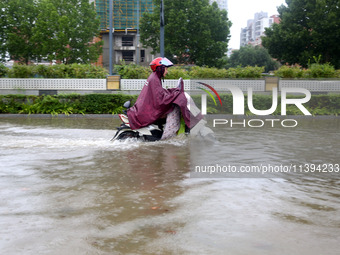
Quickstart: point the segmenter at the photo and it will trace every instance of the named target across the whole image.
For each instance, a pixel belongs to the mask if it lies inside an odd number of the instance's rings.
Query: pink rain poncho
[[[182,84],[181,88],[163,89],[161,79],[157,74],[157,72],[153,72],[147,80],[135,104],[127,112],[128,117],[131,129],[136,129],[147,126],[154,123],[156,121],[161,118],[165,118],[167,114],[173,110],[174,104],[178,105],[180,107],[182,115],[186,125],[190,128],[194,127],[202,118],[201,113],[193,115],[188,108],[188,100],[186,95],[184,92],[184,85]]]

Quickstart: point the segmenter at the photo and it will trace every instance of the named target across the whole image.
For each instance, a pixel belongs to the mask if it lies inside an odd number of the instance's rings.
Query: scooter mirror
[[[126,101],[123,106],[126,108],[129,108],[131,103],[131,101]]]

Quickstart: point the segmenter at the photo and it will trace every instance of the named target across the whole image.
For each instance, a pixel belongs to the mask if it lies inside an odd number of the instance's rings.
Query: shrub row
[[[8,68],[6,68],[6,66],[4,64],[0,63],[0,78],[6,76],[7,72],[8,72]]]
[[[56,95],[36,96],[12,95],[0,96],[0,113],[29,114],[49,114],[53,115],[64,114],[68,115],[71,114],[112,114],[121,113],[123,109],[122,105],[129,100],[135,100],[136,96],[113,94],[89,94],[85,95],[71,94],[65,95]]]
[[[4,65],[0,64],[0,77],[19,78],[105,78],[108,74],[107,70],[101,67],[90,65],[82,65],[78,64],[66,65],[62,64],[54,65],[20,65],[16,64],[10,69],[6,68]],[[246,78],[251,79],[263,77],[264,67],[253,66],[222,69],[193,66],[176,66],[168,69],[168,74],[165,79],[177,79],[181,77],[184,79],[221,79]],[[307,79],[316,78],[340,78],[340,70],[336,70],[329,64],[316,64],[310,65],[309,69],[304,69],[300,66],[282,66],[274,72],[275,76],[283,78],[303,78]],[[147,66],[143,66],[131,64],[127,65],[114,65],[114,72],[120,75],[122,79],[146,79],[151,73],[151,69]]]
[[[180,76],[184,79],[222,79],[245,78],[261,78],[263,75],[264,67],[250,66],[225,69],[221,69],[195,66],[191,67],[185,67],[177,66],[168,69],[168,74],[165,79],[178,79]],[[340,78],[340,70],[335,70],[334,67],[329,64],[319,64],[315,63],[310,65],[309,69],[303,69],[302,67],[297,65],[293,66],[282,66],[274,72],[275,76],[283,78],[303,78],[307,79],[322,78]],[[119,65],[115,66],[116,72],[124,79],[145,79],[150,75],[151,71],[149,67],[133,65]]]
[[[292,66],[282,66],[277,70],[273,73],[277,76],[283,78],[303,78],[307,79],[320,78],[340,78],[340,70],[335,70],[335,68],[329,64],[316,64],[318,63],[310,65],[308,69],[305,69],[300,66],[296,65]]]
[[[108,74],[107,70],[101,67],[92,65],[78,64],[64,65],[66,64],[50,65],[26,65],[14,64],[11,69],[0,66],[0,77],[19,78],[105,78]]]
[[[0,77],[19,78],[105,78],[108,74],[107,70],[98,66],[73,64],[71,65],[60,64],[56,65],[23,65],[15,64],[10,70],[3,65],[0,65]],[[184,79],[200,79],[204,78],[208,79],[219,78],[260,78],[264,70],[264,67],[241,67],[225,69],[221,69],[195,66],[191,67],[180,66],[176,66],[168,69],[168,74],[165,79],[177,79],[181,77]],[[150,67],[131,64],[127,65],[114,65],[114,72],[120,75],[122,79],[147,79],[151,72]]]
[[[245,67],[241,67],[225,69],[221,69],[195,66],[191,67],[186,67],[176,66],[168,69],[168,73],[165,79],[177,79],[181,77],[184,79],[200,79],[204,78],[208,79],[219,78],[261,78],[262,74],[264,71],[264,67],[250,67],[252,66]],[[151,72],[150,67],[144,66],[139,66],[131,64],[129,65],[115,65],[115,72],[119,74],[122,79],[147,79]]]
[[[121,113],[123,109],[122,104],[128,100],[132,100],[132,104],[136,100],[137,96],[118,94],[91,94],[85,95],[70,94],[66,95],[29,96],[21,95],[12,95],[0,96],[0,113],[45,114],[50,114],[54,115],[61,114],[112,114]],[[334,115],[338,116],[340,113],[340,95],[313,95],[310,101],[303,105],[314,115]],[[224,106],[216,105],[208,96],[208,105],[207,109],[208,113],[232,114],[232,105],[233,99],[231,94],[222,94],[221,99]],[[259,110],[266,110],[271,108],[272,104],[272,97],[268,95],[258,95],[254,94],[253,99],[254,107]],[[301,115],[303,114],[295,105],[287,105],[287,115]],[[192,96],[198,107],[200,107],[200,96]],[[279,115],[281,107],[280,103],[273,115]],[[246,115],[251,114],[247,107],[247,103],[245,103]],[[245,102],[247,102],[247,98],[245,95]],[[279,98],[278,102],[282,101]]]

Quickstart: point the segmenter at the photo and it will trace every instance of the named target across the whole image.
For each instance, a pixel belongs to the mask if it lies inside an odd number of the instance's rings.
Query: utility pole
[[[112,75],[113,65],[113,0],[110,0],[109,7],[109,74]]]
[[[139,26],[139,1],[141,0],[137,0],[137,28],[136,45],[136,64],[138,65],[140,61],[140,54],[139,45],[140,41]]]
[[[161,57],[164,57],[164,24],[165,26],[164,17],[164,2],[165,1],[161,0],[160,11],[160,51]]]

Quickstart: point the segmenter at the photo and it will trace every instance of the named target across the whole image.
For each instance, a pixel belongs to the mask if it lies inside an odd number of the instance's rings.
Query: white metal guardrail
[[[120,86],[121,90],[141,90],[143,87],[146,81],[146,79],[121,79],[121,81]],[[178,80],[164,80],[163,87],[166,88],[176,88],[178,85]],[[190,80],[184,80],[184,88],[185,90],[189,90],[190,88]]]
[[[7,90],[77,90],[88,90],[92,91],[101,90],[107,90],[107,79],[27,79],[3,78],[0,81],[0,89]],[[253,91],[261,92],[266,91],[266,82],[264,79],[252,80],[205,80],[184,80],[184,86],[186,91],[194,91],[198,90],[199,84],[196,82],[203,82],[212,86],[219,92],[228,91],[227,85],[233,85],[238,87],[243,91],[247,91],[248,87],[252,87]],[[340,92],[340,80],[293,80],[279,79],[278,86],[279,84],[279,89],[286,87],[304,88],[312,92]],[[144,86],[146,79],[120,79],[120,90],[125,91],[140,91]],[[178,80],[165,80],[163,84],[163,88],[175,88],[178,84]]]
[[[227,91],[230,92],[230,90],[226,87],[230,85],[235,86],[239,88],[243,91],[247,91],[250,87],[255,91],[265,91],[265,80],[235,80],[231,80],[227,79],[229,80],[191,80],[191,90],[197,90],[197,88],[199,84],[196,82],[202,82],[212,86],[213,87],[218,91],[221,92]]]
[[[340,80],[288,80],[283,79],[279,80],[279,89],[284,88],[304,88],[311,92],[339,92],[340,90]]]
[[[27,79],[5,78],[0,80],[0,89],[47,90],[107,90],[106,79]],[[246,92],[248,87],[252,87],[254,91],[265,91],[265,80],[184,80],[184,89],[188,91],[193,90],[198,90],[199,85],[197,81],[203,82],[212,86],[219,91],[228,91],[225,85],[232,85],[237,86]],[[142,89],[147,79],[120,79],[120,89],[124,91],[138,91]],[[163,84],[163,88],[174,88],[178,86],[178,79],[174,80],[165,80]]]
[[[8,89],[41,90],[106,90],[106,79],[25,79],[5,78],[0,80],[0,89]]]
[[[243,91],[247,91],[248,87],[252,87],[254,91],[265,91],[265,80],[184,80],[184,89],[188,91],[198,90],[199,84],[196,82],[202,82],[212,86],[219,91],[229,91],[226,85],[233,85],[239,87]],[[121,90],[141,90],[145,84],[146,80],[135,79],[121,79]],[[178,80],[164,80],[163,87],[166,88],[174,88],[178,86]]]

